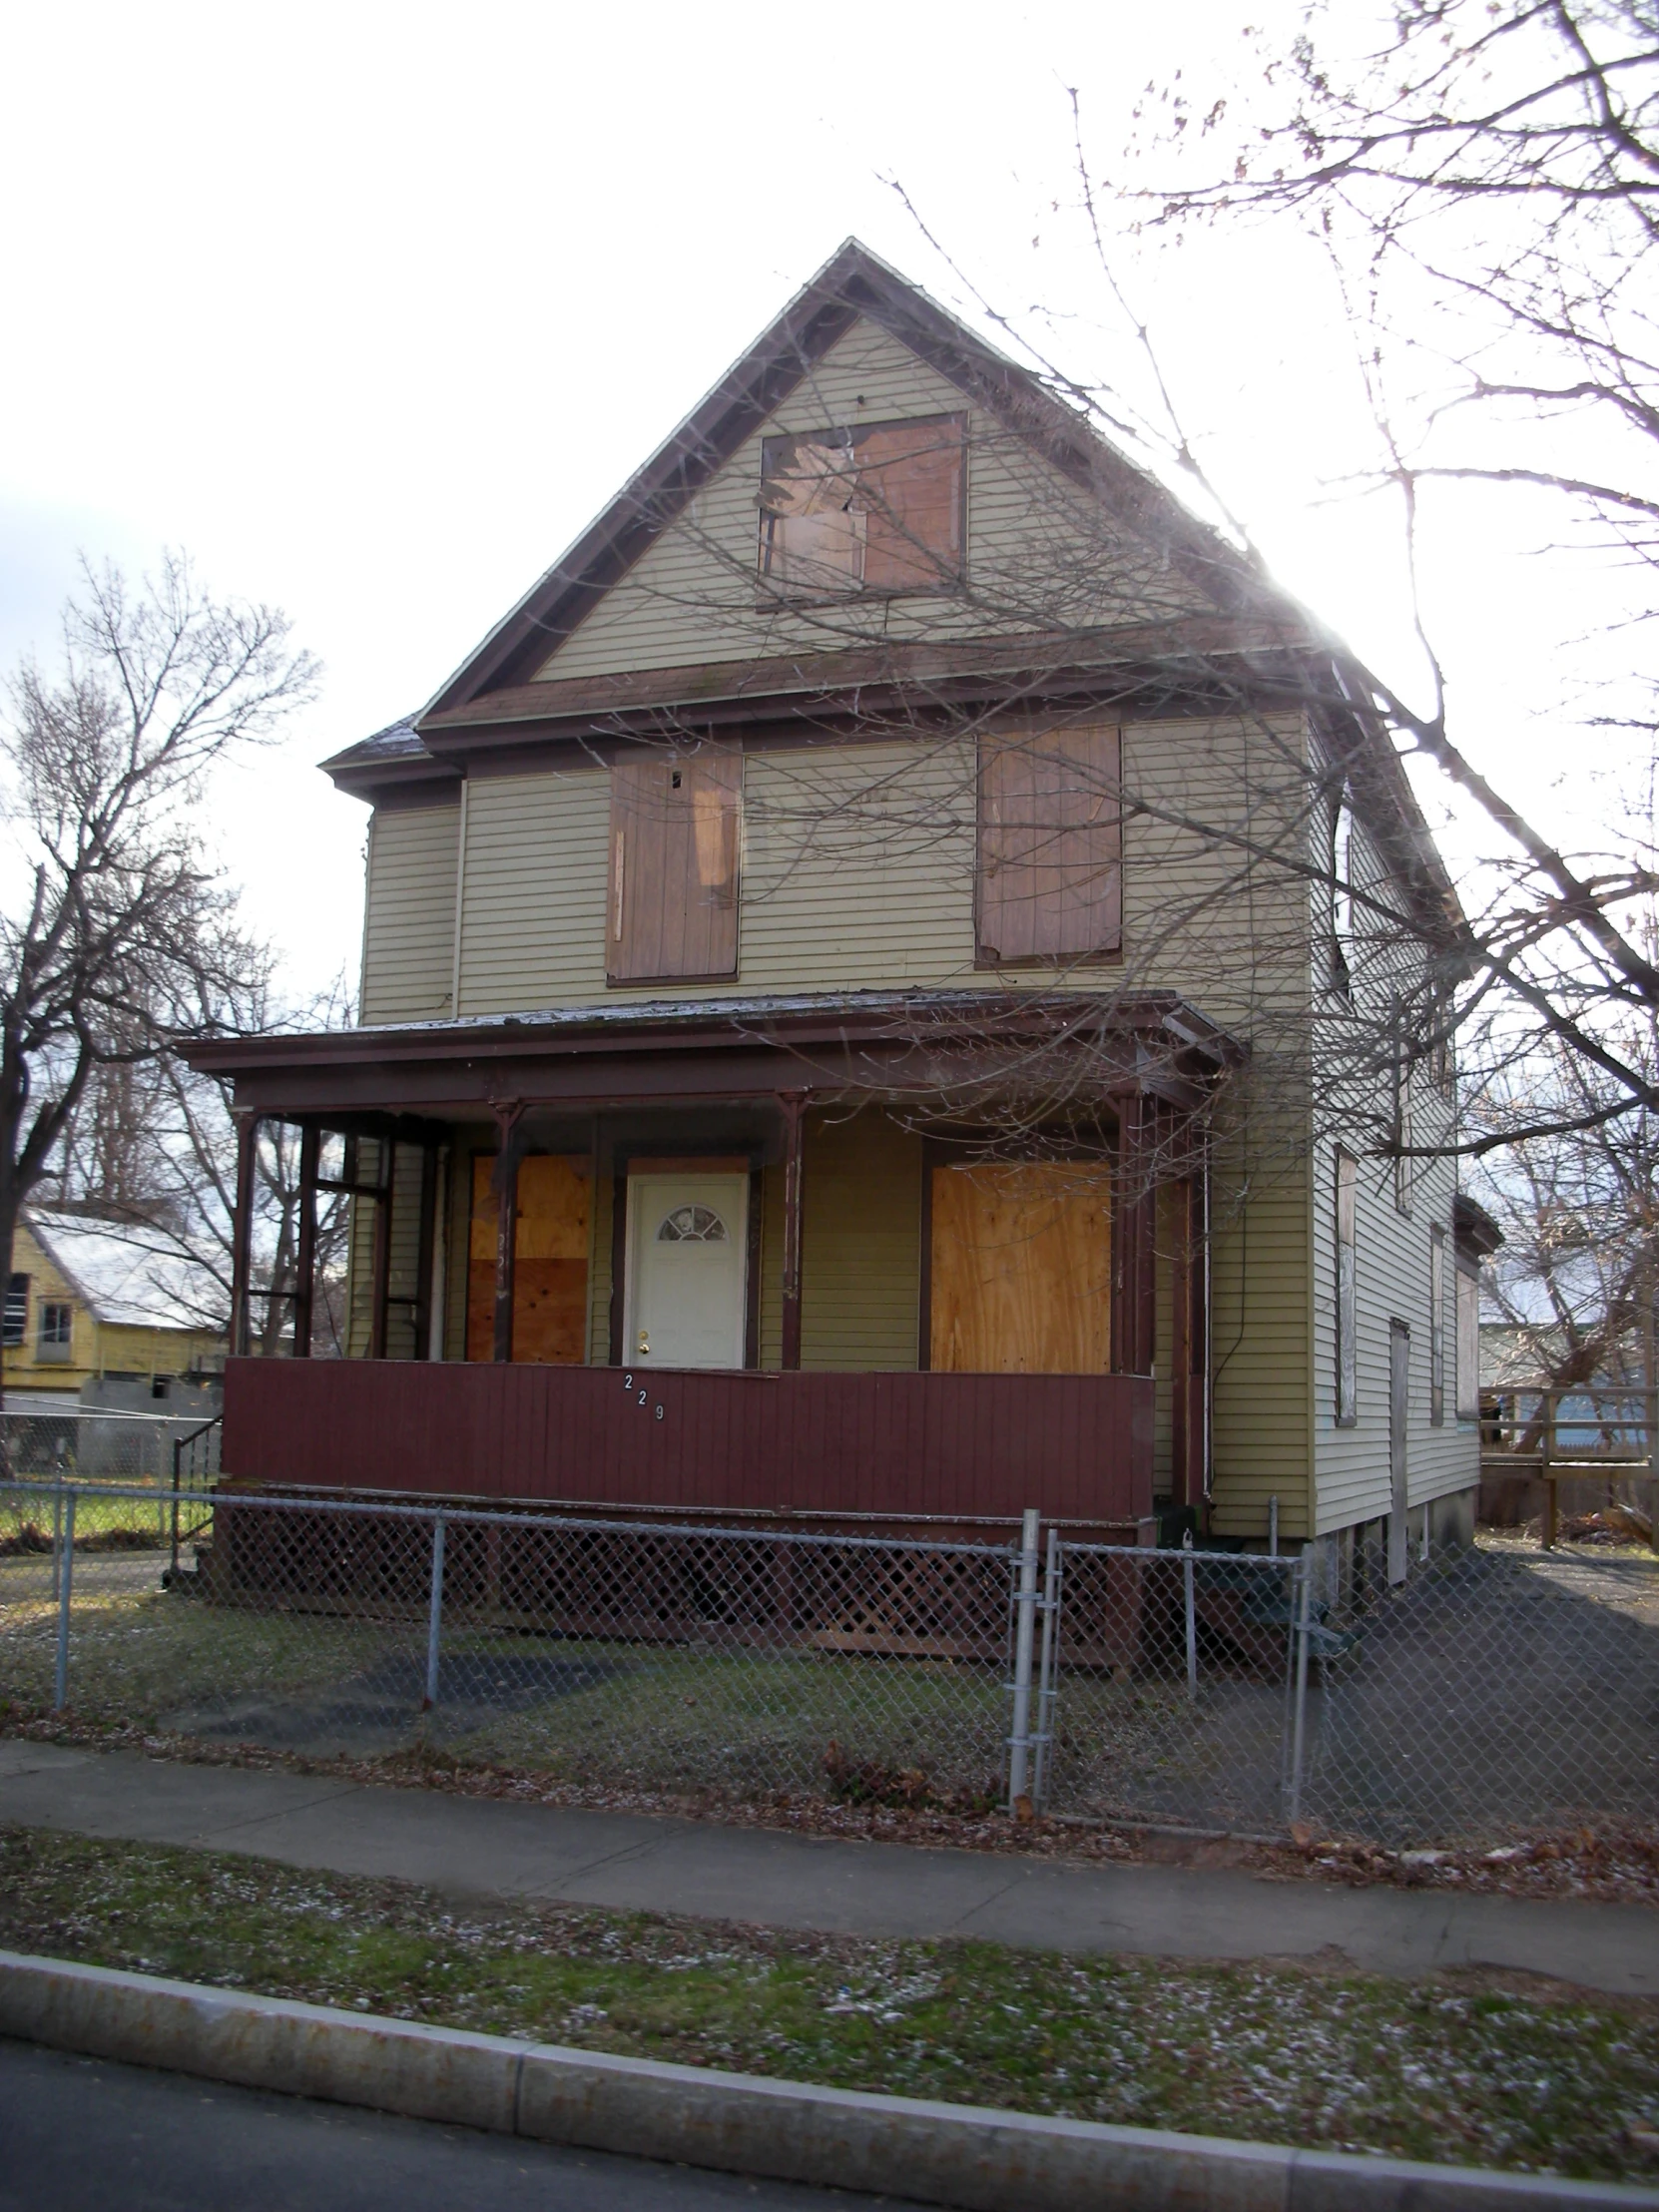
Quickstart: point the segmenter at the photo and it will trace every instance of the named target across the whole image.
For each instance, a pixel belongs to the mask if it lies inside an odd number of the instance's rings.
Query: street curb
[[[1333,2154],[832,2089],[446,2029],[0,1950],[0,2034],[99,2057],[565,2145],[901,2198],[973,2212],[1074,2212],[1098,2204],[1135,2212],[1511,2212],[1511,2208],[1659,2207],[1659,2190]]]

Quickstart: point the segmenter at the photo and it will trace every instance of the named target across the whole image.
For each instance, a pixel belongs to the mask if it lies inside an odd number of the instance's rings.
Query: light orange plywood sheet
[[[935,1371],[990,1373],[1103,1373],[1110,1363],[1111,1210],[1108,1172],[1089,1163],[1045,1162],[934,1167],[931,1184],[930,1363]]]
[[[520,1162],[515,1240],[513,1360],[538,1364],[582,1364],[585,1358],[592,1177],[567,1156],[529,1155]],[[490,1188],[495,1155],[475,1155],[469,1257],[467,1359],[487,1360],[492,1356],[494,1323],[496,1200]]]

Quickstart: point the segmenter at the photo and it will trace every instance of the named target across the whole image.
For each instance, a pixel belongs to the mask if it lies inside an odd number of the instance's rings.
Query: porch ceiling
[[[1129,1090],[1198,1112],[1218,1076],[1245,1057],[1240,1044],[1176,994],[868,993],[619,1004],[309,1034],[184,1039],[180,1051],[197,1070],[233,1079],[237,1109],[291,1118],[379,1113],[473,1120],[510,1104],[577,1109],[744,1101],[794,1093],[892,1100],[920,1096],[961,1102],[1064,1078],[1069,1103]]]

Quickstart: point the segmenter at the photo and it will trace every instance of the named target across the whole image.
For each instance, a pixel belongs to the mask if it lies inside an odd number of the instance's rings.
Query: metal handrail
[[[170,1568],[173,1575],[178,1573],[181,1540],[180,1515],[182,1485],[181,1480],[183,1453],[222,1424],[223,1414],[216,1414],[173,1442]]]

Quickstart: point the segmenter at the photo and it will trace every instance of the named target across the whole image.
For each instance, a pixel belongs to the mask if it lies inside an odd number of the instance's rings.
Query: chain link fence
[[[1659,1802],[1659,1563],[1649,1554],[1544,1553],[1515,1540],[1417,1562],[1404,1585],[1388,1584],[1384,1552],[1361,1547],[1341,1585],[1322,1589],[1312,1560],[1075,1544],[1029,1517],[1019,1542],[943,1542],[255,1494],[180,1486],[162,1555],[105,1541],[121,1514],[156,1509],[153,1492],[15,1478],[0,1491],[0,1695],[25,1713],[52,1709],[223,1744],[371,1759],[424,1745],[468,1762],[544,1773],[582,1786],[756,1798],[782,1792],[972,1809],[1021,1801],[1074,1818],[1278,1834],[1295,1824],[1392,1843],[1497,1842],[1529,1829],[1652,1817]]]
[[[1389,1585],[1384,1542],[1358,1548],[1353,1571],[1326,1618],[1356,1639],[1352,1657],[1312,1665],[1305,1701],[1301,1811],[1324,1828],[1397,1845],[1503,1838],[1514,1832],[1659,1817],[1659,1561],[1647,1549],[1543,1549],[1518,1537],[1487,1534],[1472,1548],[1414,1560],[1405,1582]]]

